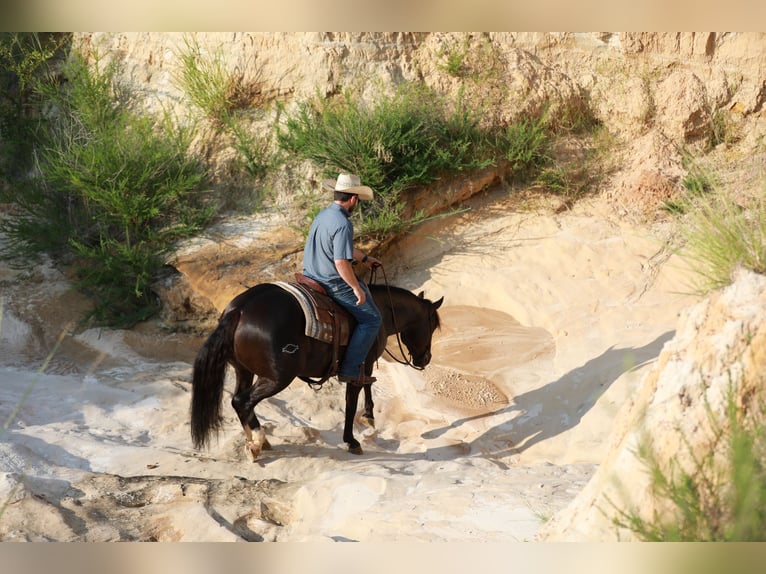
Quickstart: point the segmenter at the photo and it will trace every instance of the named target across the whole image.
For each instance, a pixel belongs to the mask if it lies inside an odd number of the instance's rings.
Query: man
[[[338,381],[357,384],[370,384],[377,379],[364,373],[364,361],[376,338],[382,321],[381,315],[366,285],[358,281],[352,266],[360,263],[370,268],[382,264],[378,259],[365,254],[354,246],[353,227],[350,217],[360,201],[373,199],[373,189],[362,185],[359,176],[341,173],[336,180],[323,180],[323,187],[334,192],[334,199],[332,204],[318,213],[311,225],[304,251],[303,274],[321,284],[332,298],[350,312],[357,322],[346,351],[338,370]]]

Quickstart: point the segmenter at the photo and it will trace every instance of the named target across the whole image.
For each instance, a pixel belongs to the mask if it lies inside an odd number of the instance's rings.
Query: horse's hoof
[[[375,421],[373,417],[365,416],[367,415],[363,415],[360,417],[360,421],[371,428],[375,428]]]
[[[355,455],[361,455],[363,454],[363,450],[361,446],[362,445],[359,445],[354,447],[350,446],[349,445],[348,452]]]
[[[247,441],[245,448],[245,452],[248,459],[252,462],[256,462],[261,452],[261,448],[259,447],[253,442]]]

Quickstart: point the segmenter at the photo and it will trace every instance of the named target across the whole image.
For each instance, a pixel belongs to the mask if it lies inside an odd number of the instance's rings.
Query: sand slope
[[[0,442],[0,499],[12,500],[0,522],[0,537],[5,540],[221,540],[500,541],[533,540],[541,525],[570,501],[585,486],[603,456],[612,421],[674,330],[679,310],[695,299],[684,294],[686,272],[681,261],[663,248],[657,231],[617,221],[596,198],[558,215],[549,210],[515,212],[501,195],[474,200],[472,212],[426,223],[395,246],[384,258],[389,280],[433,299],[443,296],[442,328],[434,337],[433,362],[423,373],[382,358],[374,385],[376,428],[356,427],[365,455],[348,455],[342,444],[343,387],[332,380],[318,393],[299,381],[257,408],[274,448],[252,464],[244,457],[242,432],[228,403],[224,430],[208,453],[191,449],[188,428],[191,362],[199,339],[164,341],[158,333],[87,331],[76,336],[78,348],[91,349],[96,361],[53,364],[53,374],[35,377],[35,366],[0,352],[0,417],[6,420],[33,380],[39,379]],[[6,305],[0,347],[20,349],[31,335],[25,331],[17,292]],[[26,296],[44,285],[24,287]]]

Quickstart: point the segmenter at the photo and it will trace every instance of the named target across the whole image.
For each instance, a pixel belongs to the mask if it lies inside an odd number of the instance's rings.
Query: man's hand
[[[378,267],[382,265],[382,262],[376,258],[368,255],[365,264],[369,269],[373,269]]]
[[[357,287],[353,288],[353,292],[357,298],[356,306],[363,305],[366,300],[366,294],[364,290],[359,286],[357,284]]]

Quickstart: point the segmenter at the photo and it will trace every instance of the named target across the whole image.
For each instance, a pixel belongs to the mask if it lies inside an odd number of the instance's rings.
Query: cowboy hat
[[[322,182],[324,188],[331,191],[338,191],[358,195],[360,200],[373,200],[373,190],[369,187],[361,185],[361,181],[359,176],[351,174],[346,174],[340,173],[336,179],[327,179]]]

